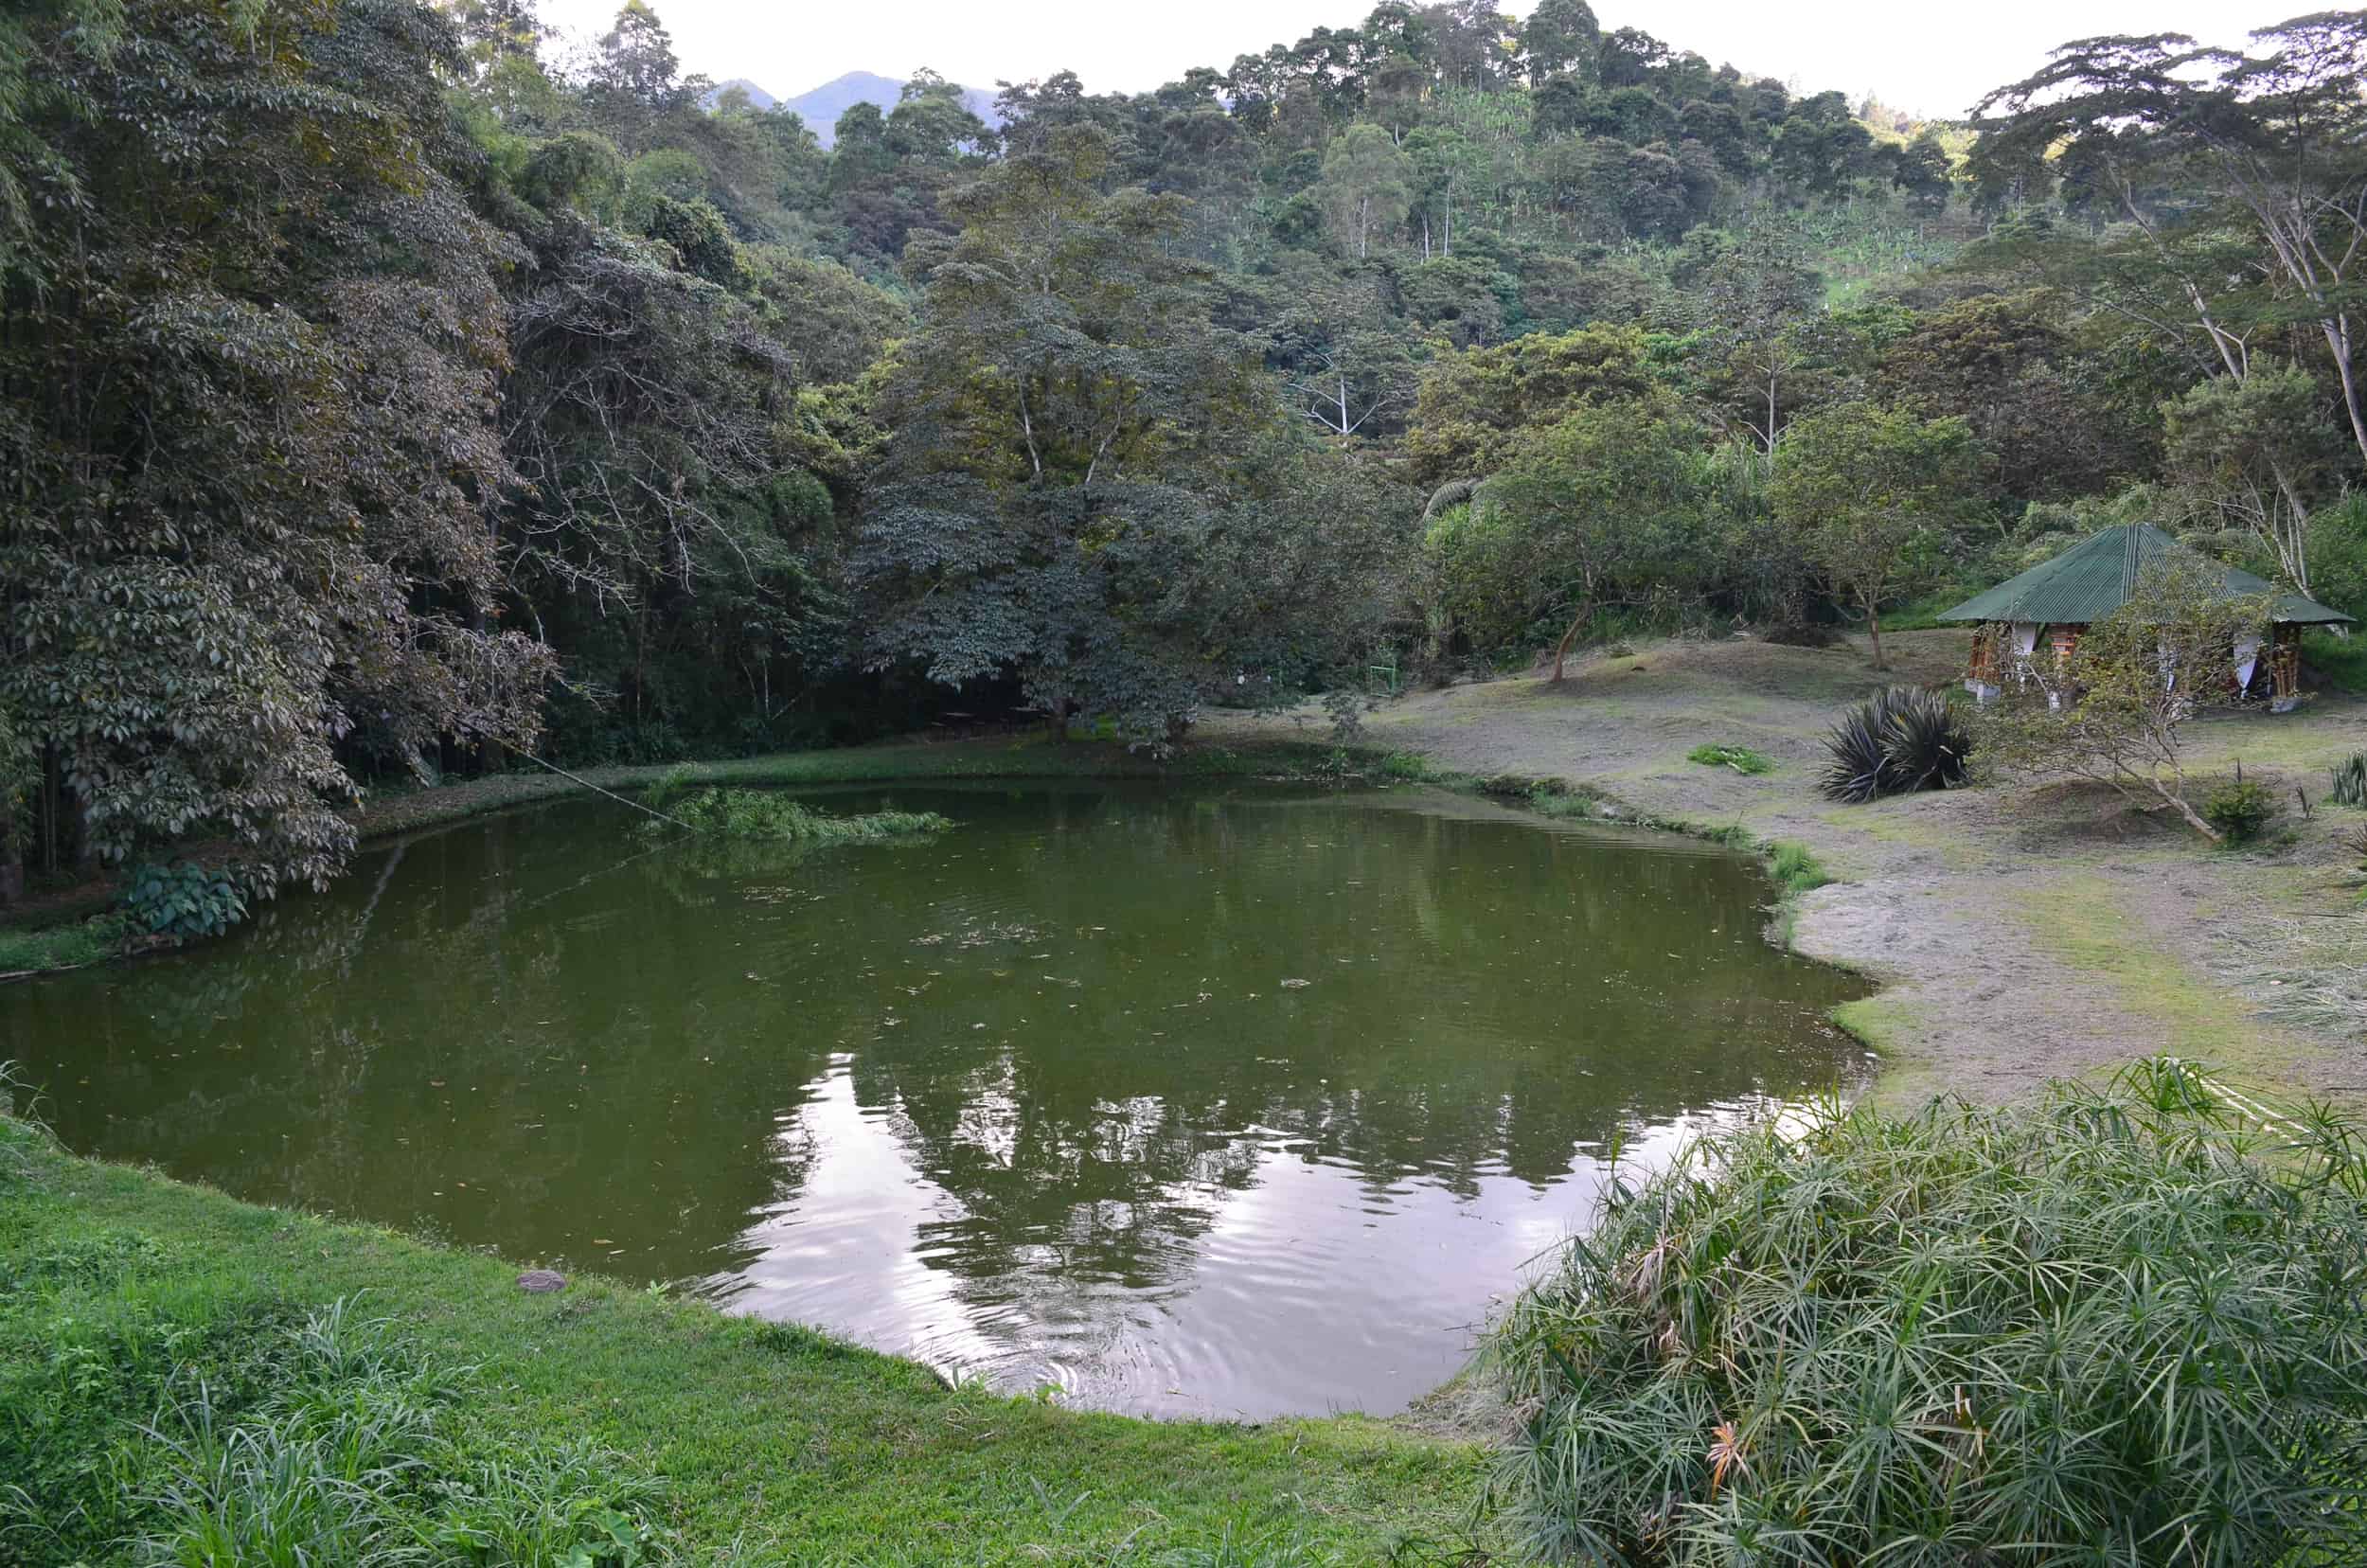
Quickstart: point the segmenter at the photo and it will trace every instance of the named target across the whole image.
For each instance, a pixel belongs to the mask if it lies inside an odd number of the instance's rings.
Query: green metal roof
[[[2127,601],[2145,569],[2176,554],[2203,558],[2159,528],[2145,523],[2107,527],[2074,546],[1943,614],[1937,618],[1954,621],[2014,621],[2048,624],[2088,624],[2102,620]],[[2231,567],[2225,571],[2225,592],[2232,597],[2269,595],[2273,599],[2270,620],[2287,623],[2323,624],[2351,621],[2354,617],[2293,593],[2285,592],[2252,573]]]

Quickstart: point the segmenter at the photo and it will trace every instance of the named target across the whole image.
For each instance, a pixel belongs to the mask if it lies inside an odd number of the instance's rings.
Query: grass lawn
[[[616,1283],[582,1277],[556,1295],[522,1292],[513,1265],[371,1229],[252,1205],[142,1171],[72,1158],[26,1123],[0,1118],[0,1564],[127,1560],[118,1539],[155,1526],[155,1506],[133,1501],[159,1445],[140,1433],[167,1395],[186,1399],[208,1365],[222,1389],[239,1381],[220,1367],[242,1341],[339,1298],[441,1365],[473,1369],[456,1409],[462,1446],[491,1472],[532,1476],[537,1458],[587,1444],[652,1517],[657,1560],[797,1564],[1100,1563],[1288,1565],[1460,1560],[1484,1465],[1479,1449],[1358,1417],[1249,1426],[1148,1422],[945,1386],[918,1365]],[[570,1560],[550,1557],[435,1557],[434,1561]]]

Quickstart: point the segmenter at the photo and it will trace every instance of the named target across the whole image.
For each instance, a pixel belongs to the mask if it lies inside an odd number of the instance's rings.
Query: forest
[[[1001,86],[995,129],[927,72],[886,112],[857,105],[825,151],[809,126],[683,71],[660,14],[630,0],[589,53],[558,49],[525,0],[33,0],[0,18],[0,900],[195,842],[229,845],[224,872],[251,894],[333,878],[355,845],[347,810],[365,786],[510,767],[731,756],[844,743],[949,717],[1077,723],[1159,753],[1211,706],[1328,701],[1350,724],[1374,667],[1418,674],[1563,665],[1585,645],[1645,630],[1807,639],[1906,624],[1937,594],[2021,569],[2101,523],[2145,520],[2336,606],[2367,615],[2367,428],[2351,312],[2367,224],[2367,14],[2326,12],[2234,40],[2088,39],[1948,124],[1783,84],[1552,0],[1515,21],[1484,0],[1385,1],[1364,18],[1131,95],[1095,93],[1067,71]],[[2328,680],[2367,681],[2354,645],[2320,635],[2310,656]]]

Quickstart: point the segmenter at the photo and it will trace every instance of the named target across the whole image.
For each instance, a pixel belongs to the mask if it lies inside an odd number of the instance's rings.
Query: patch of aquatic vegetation
[[[717,838],[821,846],[892,840],[946,831],[954,824],[938,813],[888,811],[857,815],[832,815],[779,794],[762,791],[709,788],[651,809],[663,811],[667,821],[651,820],[644,826],[648,832],[664,832],[670,823]]]

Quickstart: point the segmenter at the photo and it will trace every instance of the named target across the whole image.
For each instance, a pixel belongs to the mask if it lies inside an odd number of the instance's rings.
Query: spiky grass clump
[[[1688,755],[1688,760],[1700,765],[1726,767],[1745,775],[1764,775],[1772,771],[1773,763],[1762,754],[1745,746],[1734,745],[1704,744],[1695,747]]]
[[[1945,696],[1914,686],[1892,686],[1844,712],[1825,738],[1830,758],[1819,786],[1827,798],[1861,804],[1885,795],[1926,790],[1958,788],[1967,782],[1971,744],[1961,719]]]
[[[2335,804],[2355,808],[2367,808],[2367,753],[2354,755],[2333,769],[2328,798]]]
[[[1770,873],[1786,898],[1796,896],[1828,884],[1832,879],[1806,846],[1791,841],[1778,841],[1770,846]]]
[[[1942,1102],[1903,1120],[1860,1108],[1713,1135],[1634,1190],[1614,1183],[1597,1226],[1512,1308],[1485,1350],[1525,1418],[1498,1477],[1513,1521],[1543,1558],[1621,1564],[2246,1564],[2358,1561],[2367,1546],[2367,1130],[2317,1109],[2263,1106],[2172,1058],[2137,1064],[2101,1090],[2063,1083],[2005,1110]]]
[[[816,811],[787,796],[763,791],[707,789],[672,803],[667,813],[673,821],[700,832],[722,838],[825,845],[881,841],[946,831],[954,824],[938,813],[888,811],[854,816],[835,816]],[[652,821],[648,828],[663,831],[665,824]]]

